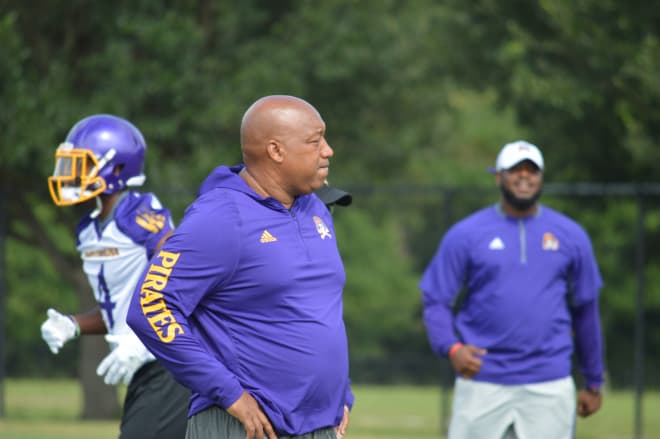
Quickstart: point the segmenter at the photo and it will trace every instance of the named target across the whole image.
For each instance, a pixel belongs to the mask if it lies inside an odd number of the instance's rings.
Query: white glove
[[[54,309],[50,308],[47,312],[48,319],[42,323],[41,328],[42,337],[49,347],[53,354],[57,354],[59,351],[67,341],[79,335],[79,326],[71,316],[65,315],[60,313]]]
[[[105,336],[106,341],[112,346],[116,346],[100,363],[96,371],[97,375],[104,376],[104,383],[111,385],[117,385],[120,381],[125,384],[129,384],[135,372],[147,361],[154,359],[153,355],[146,349],[142,343],[133,332],[122,334],[109,334]]]

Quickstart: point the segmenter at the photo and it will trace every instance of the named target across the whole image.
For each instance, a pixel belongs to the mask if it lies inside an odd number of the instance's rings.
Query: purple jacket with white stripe
[[[598,297],[602,281],[589,238],[581,226],[566,216],[542,205],[536,215],[520,219],[507,217],[497,205],[480,210],[454,225],[443,238],[436,254],[428,266],[420,282],[424,305],[424,318],[431,346],[437,355],[446,355],[453,344],[459,341],[487,349],[480,372],[475,376],[474,380],[504,384],[521,384],[542,382],[566,377],[571,374],[571,356],[577,346],[578,363],[588,385],[601,386],[603,378],[602,340],[598,309]],[[466,292],[464,300],[454,317],[452,309],[458,294],[464,287]]]

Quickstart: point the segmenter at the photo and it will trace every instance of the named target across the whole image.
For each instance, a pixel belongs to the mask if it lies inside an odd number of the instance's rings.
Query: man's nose
[[[324,157],[331,157],[334,155],[334,151],[333,149],[325,139],[323,141],[323,148],[322,153]]]

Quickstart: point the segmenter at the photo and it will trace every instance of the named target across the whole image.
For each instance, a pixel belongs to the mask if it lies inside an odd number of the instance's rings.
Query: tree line
[[[657,29],[660,6],[608,0],[572,2],[459,0],[306,1],[168,2],[153,0],[102,2],[29,3],[0,0],[0,125],[4,139],[0,152],[0,180],[8,224],[6,240],[7,303],[5,354],[9,375],[81,375],[91,392],[104,392],[91,373],[105,347],[100,339],[84,341],[53,357],[48,352],[37,331],[49,305],[72,311],[85,308],[93,301],[81,272],[73,235],[74,224],[87,206],[56,208],[49,199],[45,178],[52,172],[55,149],[75,120],[97,112],[115,113],[136,122],[147,138],[147,186],[171,206],[178,221],[205,175],[216,165],[240,163],[238,128],[243,111],[258,97],[269,94],[291,94],[305,98],[319,109],[327,124],[327,138],[335,151],[329,182],[355,191],[355,205],[337,212],[336,223],[348,276],[345,309],[355,374],[365,380],[438,380],[433,368],[442,366],[430,355],[421,321],[417,280],[445,229],[462,214],[496,199],[491,176],[485,172],[502,144],[522,137],[540,146],[547,158],[546,182],[651,183],[659,181],[660,79],[657,75],[660,52]],[[583,198],[550,196],[547,200],[580,220],[591,233],[606,283],[603,293],[603,315],[611,385],[630,386],[630,339],[634,334],[638,203],[634,198],[601,197]],[[657,290],[660,220],[654,197],[645,201],[644,221],[647,348],[660,338],[660,328],[652,318],[660,309],[660,294]]]

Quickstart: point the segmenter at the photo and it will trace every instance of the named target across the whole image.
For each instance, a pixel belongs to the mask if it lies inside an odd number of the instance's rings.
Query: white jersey
[[[140,194],[136,192],[127,192],[118,202],[110,219],[102,224],[93,214],[86,215],[77,227],[77,246],[83,262],[83,269],[91,286],[109,334],[123,334],[131,331],[126,322],[128,307],[136,285],[147,265],[157,245],[164,235],[173,228],[170,212],[162,206],[154,194]]]

